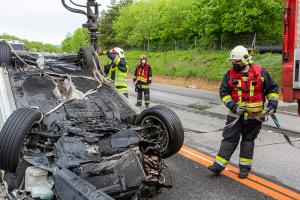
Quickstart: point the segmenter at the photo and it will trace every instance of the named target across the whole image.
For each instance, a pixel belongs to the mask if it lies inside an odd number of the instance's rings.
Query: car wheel
[[[184,140],[184,130],[181,122],[179,118],[174,111],[166,107],[162,106],[155,106],[141,112],[137,118],[136,124],[143,126],[147,125],[151,125],[157,128],[152,128],[144,130],[141,134],[145,136],[150,135],[155,138],[156,141],[160,142],[161,148],[161,153],[163,158],[167,158],[177,153],[181,148],[183,144]]]
[[[6,121],[0,132],[0,169],[5,171],[14,173],[15,172],[21,158],[22,158],[22,154],[21,150],[22,150],[24,146],[24,142],[27,135],[32,129],[40,126],[40,122],[42,117],[42,113],[36,110],[31,109],[27,108],[20,108],[13,112]]]
[[[99,61],[97,57],[94,52],[93,48],[90,46],[82,46],[84,47],[80,47],[78,54],[79,61],[79,66],[83,69],[87,70],[97,68],[99,67]]]
[[[7,172],[4,173],[4,175],[3,180],[7,183],[9,192],[10,191],[20,188],[20,187],[24,182],[26,169],[30,166],[31,166],[29,163],[23,160],[22,159],[19,163],[18,167],[16,169],[15,173]]]

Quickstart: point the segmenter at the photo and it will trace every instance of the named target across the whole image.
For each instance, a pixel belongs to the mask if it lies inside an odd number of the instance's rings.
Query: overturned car
[[[167,107],[161,106],[155,106],[145,110],[140,113],[124,96],[117,91],[111,81],[104,76],[96,55],[92,47],[82,47],[77,55],[35,53],[24,51],[16,51],[10,46],[10,62],[1,65],[0,71],[1,119],[3,123],[0,135],[0,169],[4,171],[4,181],[6,185],[9,197],[13,199],[60,199],[64,200],[125,199],[142,199],[155,196],[164,187],[168,187],[165,174],[167,167],[164,163],[164,159],[176,154],[183,144],[184,134],[182,125],[177,115]]]

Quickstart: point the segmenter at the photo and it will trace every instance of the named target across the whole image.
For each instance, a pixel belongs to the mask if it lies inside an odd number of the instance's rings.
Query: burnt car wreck
[[[163,106],[155,106],[145,110],[140,113],[115,87],[113,82],[106,77],[98,60],[96,52],[99,48],[97,40],[99,5],[95,0],[87,0],[87,5],[79,5],[70,1],[75,6],[86,8],[86,11],[69,7],[64,0],[61,0],[64,7],[73,12],[86,15],[88,20],[83,26],[89,30],[91,46],[80,47],[77,55],[63,54],[39,53],[24,51],[22,46],[5,41],[0,41],[0,124],[2,128],[0,134],[0,171],[4,170],[4,176],[0,178],[5,183],[8,199],[60,199],[64,200],[129,199],[146,199],[154,196],[165,187],[170,188],[166,178],[167,167],[164,163],[164,159],[176,154],[183,145],[184,137],[184,130],[179,118],[172,110]]]
[[[61,199],[65,200],[84,199],[141,199],[152,197],[160,192],[163,187],[172,187],[166,184],[165,173],[167,169],[163,159],[171,156],[178,152],[183,144],[184,134],[182,125],[177,115],[167,107],[159,106],[152,107],[139,113],[137,109],[121,94],[117,91],[112,83],[104,75],[92,47],[82,47],[77,55],[53,54],[44,54],[11,50],[11,64],[2,64],[0,70],[0,82],[5,83],[1,89],[1,95],[5,94],[6,98],[2,98],[1,116],[4,123],[0,135],[0,169],[5,171],[4,178],[10,198],[15,199]]]

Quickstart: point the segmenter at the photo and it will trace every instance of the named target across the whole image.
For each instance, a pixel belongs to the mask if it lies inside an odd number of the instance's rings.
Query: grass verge
[[[131,51],[125,51],[126,58],[129,65],[129,71],[132,72],[134,71],[135,67],[138,63],[138,58],[142,53],[147,55],[149,64],[151,64],[154,74],[172,78],[179,77],[186,79],[197,79],[204,80],[210,82],[218,82],[222,80],[223,76],[232,65],[226,60],[230,51],[211,51],[189,50],[184,51],[153,52]],[[255,53],[253,56],[256,63],[260,64],[268,70],[277,83],[280,83],[281,79],[281,54],[270,54],[272,53],[261,54]],[[108,59],[104,57],[100,58],[102,64],[107,63]]]

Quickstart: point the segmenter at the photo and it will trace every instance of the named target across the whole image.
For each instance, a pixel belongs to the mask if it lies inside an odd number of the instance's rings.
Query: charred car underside
[[[140,113],[124,96],[117,91],[111,81],[104,76],[96,55],[91,47],[82,47],[77,55],[51,54],[42,54],[23,51],[11,51],[11,65],[1,65],[1,76],[8,81],[5,89],[12,113],[5,121],[0,134],[0,168],[5,171],[4,176],[10,198],[16,199],[61,199],[65,200],[98,199],[141,199],[152,197],[161,191],[162,187],[170,187],[166,182],[165,173],[167,169],[163,159],[169,157],[178,152],[182,145],[184,138],[182,125],[176,114],[171,110],[162,106],[154,106]]]

